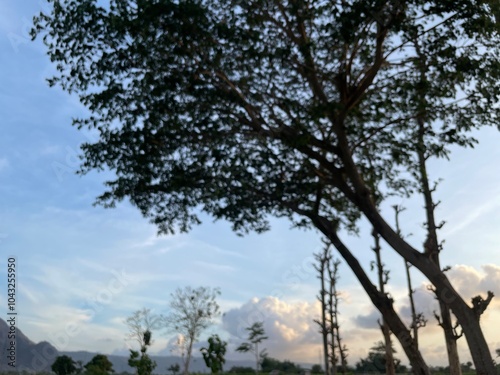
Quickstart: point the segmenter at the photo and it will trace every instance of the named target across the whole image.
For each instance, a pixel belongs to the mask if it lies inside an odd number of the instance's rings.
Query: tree
[[[84,367],[89,375],[109,375],[114,372],[112,363],[109,360],[106,355],[100,354],[96,354]]]
[[[345,344],[342,344],[342,338],[340,334],[339,314],[340,314],[338,305],[340,298],[340,294],[337,290],[337,283],[339,279],[339,274],[338,272],[340,263],[339,259],[332,262],[331,267],[329,270],[329,279],[330,287],[329,296],[330,300],[329,304],[331,310],[330,315],[333,329],[332,334],[332,341],[336,341],[336,348],[337,346],[340,362],[340,371],[345,375],[347,371],[347,365],[348,349]]]
[[[327,291],[325,281],[325,272],[329,267],[330,257],[329,246],[325,246],[322,253],[314,254],[315,258],[317,262],[314,266],[319,275],[317,276],[320,280],[320,295],[317,297],[320,303],[321,309],[321,320],[314,320],[320,327],[320,332],[322,336],[323,350],[323,357],[325,369],[325,373],[329,375],[330,374],[329,353],[329,347],[328,342],[329,332],[327,318]]]
[[[221,340],[218,335],[212,335],[208,340],[209,348],[201,348],[202,355],[207,367],[211,369],[211,374],[216,374],[223,371],[223,365],[225,362],[225,355],[227,346],[227,342]]]
[[[182,348],[182,352],[186,354],[185,358],[183,357],[184,366],[183,371],[184,375],[188,375],[193,345],[199,338],[201,332],[210,326],[216,318],[220,315],[219,306],[215,298],[220,295],[220,290],[216,288],[200,287],[194,289],[190,287],[185,287],[184,289],[178,288],[175,292],[171,294],[171,299],[169,303],[169,314],[162,317],[165,327],[171,332],[175,332],[181,334],[183,338],[181,342]]]
[[[356,365],[356,372],[362,373],[371,372],[386,373],[386,369],[388,364],[387,352],[385,343],[380,341],[381,342],[376,343],[374,347],[371,348],[367,358],[360,360]],[[402,365],[400,360],[391,356],[394,362],[393,366],[396,373],[406,372],[406,366]],[[395,351],[392,347],[392,352],[395,353]]]
[[[54,362],[51,367],[51,370],[58,375],[70,375],[77,372],[77,368],[72,358],[66,355],[61,355],[63,356],[58,356]]]
[[[153,371],[157,366],[156,362],[152,360],[146,352],[147,351],[147,347],[151,345],[151,340],[152,334],[150,330],[144,331],[142,340],[139,340],[143,343],[141,347],[141,353],[130,349],[130,356],[128,362],[129,366],[137,369],[136,375],[151,375]]]
[[[265,331],[263,327],[263,322],[254,322],[251,326],[246,328],[247,332],[249,330],[248,341],[241,344],[235,351],[242,352],[250,352],[254,354],[256,363],[255,369],[255,373],[258,375],[258,373],[261,361],[267,357],[265,354],[265,349],[259,352],[259,344],[269,338],[265,335]]]
[[[330,368],[333,374],[337,374],[337,363],[339,358],[341,371],[345,375],[347,363],[347,347],[342,344],[342,339],[340,333],[340,326],[338,318],[339,312],[338,304],[339,302],[339,293],[337,290],[337,284],[339,277],[338,272],[338,268],[340,264],[340,260],[334,260],[330,250],[331,243],[325,239],[324,244],[323,252],[315,255],[318,264],[314,265],[319,274],[320,283],[321,287],[319,296],[317,297],[321,305],[321,320],[314,320],[320,327],[320,333],[322,334],[324,357],[324,361],[327,374],[330,374]]]
[[[261,366],[262,372],[269,373],[275,370],[279,371],[280,373],[287,374],[298,374],[302,372],[302,368],[298,365],[288,360],[281,361],[277,359],[267,356],[262,359]]]
[[[180,367],[178,363],[175,364],[171,365],[167,370],[173,374],[173,375],[177,375],[178,371],[179,373]]]
[[[160,321],[159,316],[152,314],[150,309],[144,308],[142,310],[138,310],[134,312],[131,316],[126,319],[125,323],[129,329],[129,333],[127,336],[128,339],[135,340],[139,343],[141,349],[146,346],[150,345],[153,343],[146,344],[145,340],[146,336],[146,332],[149,332],[150,336],[152,331],[160,327]]]
[[[314,374],[323,374],[324,372],[320,364],[316,364],[311,367],[311,373]]]
[[[78,95],[92,113],[88,118],[74,120],[76,126],[97,130],[100,137],[97,142],[84,144],[81,173],[109,168],[116,173],[96,202],[110,208],[126,197],[158,226],[160,233],[189,230],[199,220],[199,209],[218,219],[228,219],[239,232],[268,230],[268,214],[289,218],[297,225],[315,227],[332,242],[339,243],[339,229],[355,230],[358,219],[364,215],[390,247],[429,279],[443,302],[452,310],[461,325],[478,374],[492,374],[496,369],[478,320],[491,298],[478,297],[471,306],[462,299],[438,264],[430,258],[434,250],[423,245],[420,251],[398,235],[378,209],[378,201],[390,194],[409,194],[419,178],[411,173],[416,148],[424,142],[427,159],[448,156],[451,145],[468,146],[475,144],[467,131],[486,125],[497,125],[500,111],[496,101],[500,93],[499,30],[500,5],[495,1],[374,1],[352,0],[340,2],[198,0],[177,2],[172,0],[153,1],[112,1],[107,9],[94,2],[56,1],[50,13],[35,17],[32,36],[42,35],[58,73],[48,81]],[[426,373],[425,366],[410,352],[414,372]],[[389,190],[380,197],[371,187],[384,183]],[[415,129],[424,130],[423,139],[415,137]],[[412,345],[401,343],[409,353]]]

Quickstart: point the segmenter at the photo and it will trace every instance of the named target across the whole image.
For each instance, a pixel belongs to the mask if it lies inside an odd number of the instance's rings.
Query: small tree
[[[108,375],[114,372],[112,363],[109,360],[106,355],[101,354],[97,354],[84,366],[88,374],[93,375]]]
[[[152,371],[156,368],[156,362],[152,360],[146,352],[147,351],[147,347],[151,345],[151,332],[148,330],[144,332],[142,340],[143,344],[141,348],[141,355],[140,353],[131,349],[130,352],[130,357],[128,361],[129,366],[137,369],[136,373],[139,375],[151,375]]]
[[[162,318],[163,322],[169,331],[178,333],[183,336],[182,345],[182,351],[187,354],[183,360],[184,367],[183,371],[184,375],[188,374],[192,351],[193,344],[198,340],[202,331],[212,324],[214,319],[220,315],[219,306],[216,301],[216,297],[220,294],[220,290],[216,288],[201,287],[194,289],[189,286],[183,289],[179,288],[171,295],[170,308],[170,313]]]
[[[206,364],[211,370],[212,374],[216,374],[223,371],[223,364],[226,362],[224,357],[226,352],[227,342],[221,340],[218,335],[212,335],[208,340],[209,345],[208,348],[201,348],[200,350],[202,353],[204,360]]]
[[[52,371],[58,375],[69,375],[77,372],[77,368],[75,365],[75,363],[72,358],[66,355],[61,355],[63,356],[58,356],[54,362],[51,367]]]
[[[180,367],[178,363],[175,364],[171,365],[167,370],[173,374],[171,375],[177,375],[178,371],[179,373]]]
[[[386,370],[388,363],[386,343],[379,341],[370,350],[369,355],[365,359],[361,359],[356,365],[356,372],[361,373],[371,372],[386,373]],[[391,356],[391,358],[394,362],[394,368],[396,373],[406,372],[406,366],[402,365],[400,360]],[[391,350],[394,354],[396,352],[393,347]]]
[[[256,322],[251,326],[246,328],[247,331],[249,331],[248,341],[241,344],[235,351],[242,352],[250,352],[254,353],[256,362],[255,373],[258,374],[259,366],[261,358],[265,356],[265,349],[260,352],[258,347],[260,343],[264,340],[268,339],[265,333],[263,326],[263,322]]]

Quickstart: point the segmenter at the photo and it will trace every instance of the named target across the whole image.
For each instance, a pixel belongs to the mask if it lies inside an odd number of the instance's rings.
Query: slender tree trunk
[[[192,348],[194,340],[194,336],[189,336],[189,342],[186,355],[186,359],[184,365],[184,375],[188,375],[189,373],[189,368],[192,351]]]
[[[395,369],[392,346],[390,330],[386,321],[385,317],[383,315],[382,320],[382,324],[379,325],[383,334],[385,346],[386,364],[386,375],[395,375]],[[372,233],[375,243],[375,245],[373,249],[376,255],[376,263],[378,276],[379,288],[380,292],[385,295],[385,285],[387,281],[386,276],[387,278],[381,258],[381,251],[379,235],[374,231]]]
[[[335,279],[333,277],[331,269],[331,257],[329,257],[327,265],[327,270],[329,278],[329,298],[328,302],[329,322],[329,332],[328,332],[330,339],[330,360],[331,364],[330,366],[332,375],[337,375],[337,357],[336,352],[335,329],[335,320],[334,301],[333,292],[335,283]]]
[[[418,335],[418,329],[426,325],[426,321],[422,314],[417,314],[414,298],[414,291],[412,285],[410,270],[411,266],[406,260],[404,261],[405,267],[407,280],[408,290],[408,295],[410,303],[411,312],[412,320],[411,328],[413,332],[413,336],[415,343],[418,349],[419,344]],[[393,206],[395,210],[395,218],[396,230],[398,235],[402,236],[399,224],[399,214],[403,209],[397,206]]]
[[[340,365],[342,370],[342,374],[345,375],[347,370],[346,368],[347,362],[347,349],[344,344],[342,347],[342,342],[340,334],[340,328],[338,318],[339,313],[338,308],[339,295],[336,288],[338,279],[338,267],[341,261],[335,261],[332,265],[331,279],[334,280],[332,291],[334,315],[334,320],[333,324],[334,328],[334,339],[337,341],[337,345],[339,353]]]
[[[440,263],[439,254],[441,250],[437,236],[437,226],[435,220],[434,213],[435,205],[432,198],[432,191],[430,187],[426,165],[425,146],[424,142],[425,130],[425,126],[424,119],[419,116],[417,119],[418,127],[418,138],[417,151],[419,167],[420,181],[421,189],[425,203],[427,234],[427,239],[424,245],[424,250],[431,260],[435,263],[437,267],[441,268]],[[462,374],[457,345],[457,338],[454,332],[452,322],[450,309],[438,296],[441,316],[440,324],[443,329],[444,333],[450,370],[450,375],[460,375]]]
[[[410,271],[410,265],[406,260],[405,262],[405,266],[407,279],[408,289],[408,294],[410,302],[411,313],[412,317],[412,324],[413,336],[415,340],[415,342],[418,348],[418,331],[420,322],[419,321],[416,310],[414,299],[413,297],[414,293],[412,286]]]
[[[256,341],[255,345],[255,349],[256,363],[256,369],[255,371],[256,375],[258,375],[259,369],[259,357],[258,344]]]
[[[321,287],[320,292],[318,299],[321,305],[321,321],[315,320],[315,321],[320,327],[320,332],[322,336],[323,346],[323,356],[325,372],[326,375],[330,375],[329,365],[328,342],[328,333],[326,315],[327,306],[326,301],[326,296],[327,292],[325,286],[325,272],[326,266],[329,261],[329,247],[326,243],[323,253],[319,254],[314,254],[318,262],[318,266],[314,266],[319,274],[320,283]]]

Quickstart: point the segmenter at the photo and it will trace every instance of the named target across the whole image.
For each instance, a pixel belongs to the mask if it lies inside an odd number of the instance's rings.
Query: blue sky
[[[92,173],[83,177],[77,176],[79,145],[93,137],[71,127],[71,118],[86,114],[77,99],[56,88],[49,88],[45,81],[53,70],[40,42],[30,43],[28,33],[31,17],[47,5],[42,2],[3,2],[0,14],[0,112],[3,132],[0,141],[0,241],[4,266],[9,255],[15,255],[18,265],[18,327],[34,341],[49,340],[61,350],[90,350],[105,353],[126,353],[131,343],[124,341],[127,329],[123,321],[136,310],[146,307],[160,313],[166,312],[169,296],[178,286],[220,286],[222,293],[219,302],[227,316],[206,333],[217,332],[235,345],[243,327],[254,318],[263,318],[270,338],[266,346],[271,357],[319,363],[320,337],[312,321],[319,313],[315,300],[319,282],[311,266],[312,254],[321,250],[320,238],[315,231],[291,230],[288,221],[273,220],[272,230],[266,234],[238,237],[232,233],[229,224],[205,217],[203,224],[188,234],[156,237],[156,229],[126,202],[111,210],[91,206],[107,175]],[[476,134],[481,143],[473,150],[454,150],[451,162],[441,160],[431,163],[432,178],[443,178],[436,196],[443,201],[437,212],[438,218],[448,222],[439,236],[446,240],[442,264],[453,266],[449,275],[466,299],[490,289],[500,296],[500,244],[498,230],[500,218],[499,132],[495,129],[485,129]],[[376,321],[378,316],[349,270],[342,265],[339,289],[343,292],[341,324],[352,365],[381,337]],[[434,302],[424,279],[414,272],[414,283],[420,310],[427,312],[428,325],[421,333],[423,354],[431,364],[444,364],[444,342],[432,314]],[[408,208],[401,216],[403,232],[413,234],[408,240],[418,248],[422,242],[423,201],[418,199],[387,201],[385,213],[392,218],[390,204],[402,204]],[[403,261],[384,248],[384,261],[393,269],[389,289],[403,315],[408,317]],[[500,303],[495,299],[481,320],[492,350],[500,347]],[[362,224],[361,237],[355,238],[343,237],[368,271],[373,255],[368,227]],[[168,353],[175,338],[159,332],[151,352]],[[6,268],[0,268],[0,293],[2,304],[6,307]],[[470,359],[462,338],[460,342],[462,363]]]

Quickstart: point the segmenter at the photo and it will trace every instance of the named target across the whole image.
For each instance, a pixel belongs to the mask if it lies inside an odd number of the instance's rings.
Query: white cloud
[[[488,290],[492,291],[496,295],[500,295],[500,266],[491,264],[481,266],[482,272],[473,267],[466,265],[456,265],[447,273],[452,283],[465,300],[469,302],[472,297],[479,295],[485,297]]]
[[[261,346],[267,348],[270,356],[283,359],[291,359],[292,353],[294,361],[307,361],[317,357],[317,350],[320,340],[318,328],[313,319],[319,316],[319,304],[304,302],[286,302],[273,297],[268,297],[260,299],[255,298],[244,304],[239,308],[228,311],[223,317],[223,326],[231,335],[231,342],[235,345],[242,342],[247,338],[248,332],[246,328],[259,321],[263,321],[266,334],[269,338]]]

